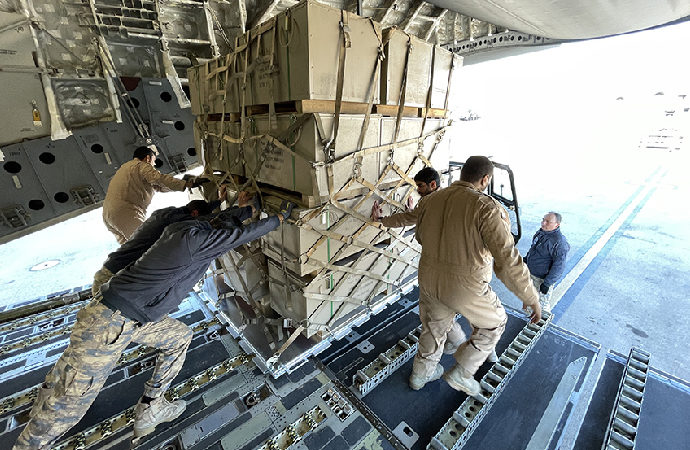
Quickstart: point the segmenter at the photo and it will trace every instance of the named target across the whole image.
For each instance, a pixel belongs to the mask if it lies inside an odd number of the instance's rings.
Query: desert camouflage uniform
[[[145,384],[144,396],[158,398],[167,390],[184,363],[186,352],[193,334],[192,330],[183,323],[167,316],[162,320],[141,325],[104,306],[96,299],[80,311],[70,337],[70,344],[46,378],[32,407],[29,421],[16,442],[14,449],[29,449],[46,448],[78,422],[85,415],[127,346],[133,342],[159,350],[152,378]]]

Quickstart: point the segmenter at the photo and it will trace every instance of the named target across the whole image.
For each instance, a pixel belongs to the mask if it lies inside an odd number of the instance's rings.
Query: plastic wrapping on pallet
[[[229,252],[221,257],[218,261],[223,270],[223,274],[228,285],[232,286],[236,294],[240,296],[247,301],[247,303],[254,306],[266,303],[269,292],[268,289],[268,273],[267,260],[261,249],[260,243],[255,241]]]
[[[398,241],[391,244],[391,250],[399,253],[407,262],[365,250],[351,258],[342,261],[332,270],[323,271],[316,276],[300,277],[286,269],[284,265],[269,259],[268,266],[271,305],[276,312],[305,327],[304,333],[307,337],[328,335],[330,329],[336,328],[358,312],[367,308],[372,309],[376,307],[377,301],[382,301],[383,296],[378,295],[389,292],[401,281],[415,272],[418,255],[414,250]]]
[[[410,185],[399,188],[382,191],[383,197],[378,195],[367,195],[339,201],[337,205],[329,204],[323,207],[293,211],[293,216],[303,224],[284,223],[279,229],[269,233],[262,238],[262,247],[269,257],[284,264],[293,273],[302,276],[318,271],[330,262],[344,259],[370,246],[381,245],[383,249],[388,245],[381,243],[392,238],[389,234],[377,227],[369,225],[369,218],[374,202],[379,202],[387,216],[399,210],[390,201],[405,204],[409,195],[416,203],[418,196],[416,192]]]

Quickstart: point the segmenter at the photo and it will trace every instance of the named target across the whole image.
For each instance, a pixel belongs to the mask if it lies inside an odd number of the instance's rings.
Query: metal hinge
[[[100,196],[96,192],[92,186],[88,185],[73,187],[70,191],[75,202],[84,206],[93,205],[100,201]]]
[[[26,212],[22,206],[18,205],[14,205],[7,208],[0,209],[0,217],[2,218],[3,224],[11,228],[20,228],[29,224],[30,216]]]
[[[170,157],[170,162],[173,169],[176,173],[183,173],[187,172],[188,168],[186,164],[184,156],[182,154],[178,154]]]

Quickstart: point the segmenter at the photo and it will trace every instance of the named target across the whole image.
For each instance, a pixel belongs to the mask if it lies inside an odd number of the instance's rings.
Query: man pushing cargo
[[[529,272],[514,244],[506,211],[495,199],[481,192],[487,188],[493,174],[493,165],[487,157],[471,156],[462,168],[460,181],[455,182],[449,187],[421,199],[418,206],[416,237],[422,248],[418,277],[420,290],[419,306],[422,329],[410,379],[410,385],[414,390],[442,376],[444,370],[439,363],[447,337],[457,314],[463,315],[471,324],[473,331],[470,339],[462,344],[454,354],[457,364],[445,374],[444,378],[450,386],[474,396],[480,393],[479,383],[472,377],[494,349],[505,328],[507,317],[500,301],[489,285],[492,275],[492,266],[500,280],[523,301],[523,306],[532,308],[531,320],[536,323],[541,317],[538,295],[531,281]]]
[[[220,200],[209,203],[203,200],[192,200],[187,205],[180,207],[169,207],[156,210],[134,233],[129,240],[113,252],[109,254],[101,269],[95,274],[92,289],[93,296],[97,295],[101,285],[109,281],[115,273],[133,263],[140,257],[156,242],[168,225],[178,222],[207,216],[221,204]],[[224,221],[230,221],[234,217],[240,223],[254,216],[260,207],[259,202],[259,197],[244,191],[240,191],[238,197],[238,206],[230,208],[215,214],[213,218],[220,215]],[[204,218],[209,221],[212,217]]]
[[[121,270],[102,286],[94,300],[79,312],[71,334],[69,346],[46,377],[29,415],[30,419],[15,444],[14,449],[47,448],[84,416],[129,343],[136,342],[159,350],[151,379],[146,382],[143,396],[135,407],[134,436],[140,437],[153,431],[158,424],[175,419],[184,412],[186,405],[183,400],[168,402],[163,395],[181,368],[193,333],[185,324],[168,316],[204,274],[212,260],[232,249],[255,239],[277,228],[282,221],[290,215],[293,205],[286,203],[279,214],[243,226],[232,216],[228,220],[220,215],[211,221],[191,220],[174,223],[168,226],[154,245],[134,263]]]
[[[176,191],[182,191],[187,188],[194,187],[207,180],[203,178],[187,176],[183,179],[178,179],[166,174],[162,174],[155,168],[156,154],[155,147],[138,147],[133,154],[133,159],[127,162],[120,167],[110,181],[103,205],[103,220],[106,227],[116,238],[119,244],[125,243],[135,231],[146,219],[146,212],[155,191],[165,192]]]
[[[412,226],[417,224],[419,208],[415,207],[404,212],[398,213],[385,217],[381,206],[378,202],[374,202],[371,219],[375,221],[380,222],[385,226],[394,228],[406,226]],[[440,176],[438,172],[431,167],[425,167],[418,172],[414,177],[418,193],[422,198],[437,191],[440,186]],[[459,323],[455,320],[447,334],[447,338],[443,350],[443,354],[454,354],[460,345],[467,340],[466,336]],[[426,383],[417,381],[410,383],[411,388],[415,390],[421,389]],[[497,356],[494,349],[487,358],[491,362],[497,361]]]

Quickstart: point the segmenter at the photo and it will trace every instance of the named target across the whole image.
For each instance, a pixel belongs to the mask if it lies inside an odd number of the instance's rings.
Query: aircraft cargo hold
[[[189,76],[197,147],[204,156],[205,176],[213,181],[205,192],[212,198],[217,187],[225,184],[231,197],[244,189],[258,193],[265,212],[275,211],[284,200],[299,205],[279,229],[262,238],[260,250],[256,245],[226,255],[218,264],[228,287],[217,306],[251,350],[265,359],[264,369],[278,375],[300,363],[299,357],[337,337],[399,298],[414,282],[420,250],[412,229],[387,229],[369,218],[375,201],[389,214],[410,209],[418,198],[413,176],[426,165],[447,172],[451,153],[445,132],[450,124],[445,107],[453,75],[461,65],[461,58],[439,47],[418,40],[397,29],[381,31],[379,23],[307,0],[237,38],[234,52],[190,69]]]

